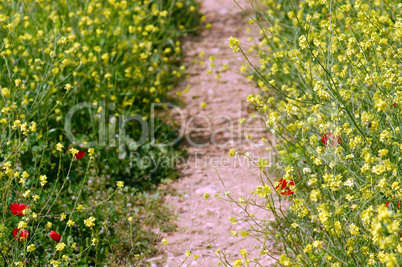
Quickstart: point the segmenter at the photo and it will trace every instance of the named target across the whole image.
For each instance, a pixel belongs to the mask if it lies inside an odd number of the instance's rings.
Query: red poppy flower
[[[386,207],[389,208],[389,203],[391,202],[387,201],[385,204]],[[400,204],[402,203],[398,202],[398,209],[400,209]]]
[[[60,233],[59,235],[57,232],[53,231],[52,230],[49,234],[49,235],[54,241],[59,242],[61,239]]]
[[[290,186],[294,186],[295,184],[293,180],[287,181],[283,178],[281,179],[280,179],[277,186],[276,185],[276,189],[278,192],[279,190],[281,195],[291,195],[295,193],[288,187]]]
[[[341,141],[340,137],[338,137],[334,136],[331,132],[327,132],[329,133],[323,134],[321,139],[322,143],[326,146],[328,145],[332,145],[333,146],[341,143]]]
[[[394,108],[398,107],[397,106],[397,104],[395,103],[393,103]]]
[[[14,215],[22,217],[24,216],[23,211],[27,208],[29,209],[31,207],[26,207],[28,206],[27,205],[23,203],[19,204],[18,203],[14,203],[9,206],[9,207],[11,211],[13,214]]]
[[[20,230],[19,228],[15,228],[12,233],[14,237],[14,238],[18,238],[18,241],[25,241],[29,234],[29,233],[26,229]]]
[[[84,151],[79,151],[76,155],[75,153],[75,157],[79,160],[81,159],[85,156],[85,152]]]

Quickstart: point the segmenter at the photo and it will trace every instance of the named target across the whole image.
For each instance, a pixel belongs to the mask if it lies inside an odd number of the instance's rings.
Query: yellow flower
[[[234,149],[230,149],[229,154],[230,157],[233,157],[236,153]]]
[[[124,185],[124,182],[122,181],[118,181],[117,183],[117,187],[120,189],[122,189]]]
[[[88,151],[90,157],[91,155],[91,158],[94,154],[94,148],[89,148]]]
[[[74,87],[70,84],[66,84],[64,88],[67,92],[69,91]]]
[[[239,41],[236,37],[232,37],[232,35],[229,39],[229,44],[228,44],[232,49],[233,47],[233,52],[239,52]]]
[[[167,245],[169,244],[169,241],[164,238],[162,240],[162,244]]]
[[[56,246],[56,250],[59,251],[65,250],[63,249],[67,246],[62,242],[58,243]]]
[[[247,257],[247,250],[246,249],[242,249],[239,251],[241,255],[245,258]]]
[[[56,146],[56,150],[62,152],[64,147],[61,143],[58,143]]]
[[[241,259],[237,259],[233,262],[233,266],[237,267],[242,266],[243,266],[243,260]]]
[[[355,236],[358,235],[359,235],[359,227],[358,227],[353,223],[349,226],[349,230],[351,234]]]
[[[27,223],[24,221],[20,221],[18,224],[18,228],[22,230],[23,229],[27,228]]]
[[[41,185],[42,187],[46,185],[47,181],[47,176],[45,175],[41,175],[40,177]]]
[[[84,220],[84,223],[86,227],[93,228],[91,227],[95,226],[95,222],[96,218],[92,216],[88,218],[89,219]]]
[[[305,246],[304,251],[306,254],[310,254],[312,252],[313,246],[310,244],[309,244]]]
[[[72,155],[74,156],[78,153],[80,152],[78,150],[74,148],[70,148],[70,150],[69,150]]]
[[[32,244],[28,246],[27,249],[28,252],[34,252],[36,250],[36,246],[33,244]]]

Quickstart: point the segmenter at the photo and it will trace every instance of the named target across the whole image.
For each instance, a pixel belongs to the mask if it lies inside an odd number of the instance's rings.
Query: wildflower
[[[55,260],[53,260],[49,263],[54,267],[58,267],[60,264],[60,262]]]
[[[21,79],[15,79],[14,82],[15,82],[15,86],[17,87],[21,86],[22,82]]]
[[[279,257],[279,261],[282,265],[287,266],[291,266],[291,262],[289,258],[284,254],[283,254]]]
[[[123,188],[124,184],[124,182],[122,181],[118,181],[117,184],[118,188],[121,189]]]
[[[20,229],[24,229],[27,228],[27,223],[24,221],[20,221],[18,224],[18,228]]]
[[[70,148],[69,150],[72,155],[76,155],[79,151],[78,150],[74,148]]]
[[[359,235],[359,227],[358,227],[354,224],[353,223],[349,226],[349,230],[351,234],[355,236],[358,235]]]
[[[95,222],[96,218],[92,216],[88,218],[89,219],[84,220],[84,223],[86,227],[93,228],[91,227],[95,226]]]
[[[98,241],[96,238],[93,238],[92,241],[92,246],[95,246]]]
[[[56,245],[56,249],[57,251],[61,251],[65,249],[66,245],[62,242]]]
[[[310,200],[313,202],[317,202],[321,197],[321,192],[319,190],[313,189],[310,194]]]
[[[241,259],[237,259],[233,262],[233,266],[234,266],[238,267],[243,265],[243,260]]]
[[[94,154],[94,148],[89,148],[88,151],[90,157],[91,155],[91,158]]]
[[[165,239],[162,239],[162,244],[167,245],[169,244],[169,241]]]
[[[341,141],[340,137],[336,137],[330,132],[327,133],[322,135],[321,142],[326,146],[332,144],[330,145],[334,146],[341,143]]]
[[[18,239],[18,241],[25,241],[29,234],[29,233],[26,229],[20,230],[19,228],[15,228],[12,233],[14,237]]]
[[[57,242],[60,242],[61,238],[61,235],[57,233],[58,232],[52,230],[49,234],[49,235],[51,238],[52,239]]]
[[[40,177],[41,185],[42,187],[46,185],[47,181],[47,176],[45,175],[41,175]]]
[[[35,132],[37,128],[36,127],[36,123],[35,122],[31,122],[31,127],[30,125],[29,129],[31,132]]]
[[[186,250],[186,254],[185,252],[186,257],[190,257],[191,253],[191,251],[190,250]]]
[[[64,147],[61,143],[58,143],[56,146],[56,150],[62,152]]]
[[[23,217],[25,213],[24,212],[25,209],[29,209],[31,207],[29,207],[24,203],[19,204],[15,203],[14,203],[10,205],[9,208],[13,215],[20,216],[18,217]]]
[[[245,258],[247,257],[247,250],[246,249],[242,249],[239,251],[241,255]]]
[[[290,186],[294,186],[295,184],[293,180],[288,181],[283,178],[282,178],[278,181],[278,185],[275,187],[278,192],[280,189],[280,194],[283,195],[291,195],[295,193],[288,187]]]
[[[67,92],[71,90],[73,87],[72,85],[68,84],[66,84],[65,87],[64,87]]]
[[[75,154],[75,156],[78,160],[82,159],[85,155],[85,152],[83,151],[79,151],[79,152]]]
[[[235,154],[236,153],[234,149],[230,149],[229,154],[230,157],[233,157]]]
[[[313,246],[310,244],[309,244],[305,246],[304,251],[306,254],[310,254],[312,252]]]
[[[306,36],[302,35],[299,38],[299,44],[302,50],[307,49],[309,46]]]
[[[259,197],[264,198],[271,194],[272,192],[272,191],[269,185],[268,184],[264,184],[264,186],[258,185],[260,186],[257,186],[255,190],[255,194],[258,194]]]
[[[75,222],[71,220],[68,220],[67,225],[71,227],[72,226],[74,226]]]
[[[232,37],[232,35],[229,39],[229,45],[232,49],[233,47],[233,52],[239,52],[239,41],[236,37]]]
[[[32,244],[28,246],[27,249],[28,252],[34,252],[36,250],[36,246],[33,244]]]

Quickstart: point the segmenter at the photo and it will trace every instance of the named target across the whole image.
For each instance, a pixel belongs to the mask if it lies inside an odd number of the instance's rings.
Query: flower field
[[[402,4],[394,0],[288,0],[230,1],[237,11],[232,10],[228,1],[164,0],[0,0],[0,266],[169,266],[173,262],[180,266],[297,266],[377,266],[396,267],[402,265],[402,135],[399,123],[402,112]],[[263,126],[262,132],[243,135],[243,130],[254,118],[259,118]],[[251,165],[231,171],[229,164],[240,156]],[[236,138],[224,128],[215,129],[227,122],[213,123],[218,117],[229,122],[231,130],[236,126]],[[172,115],[173,109],[180,112],[181,123]],[[217,46],[222,38],[226,50]],[[228,227],[219,224],[224,216]],[[215,181],[226,191],[221,194]],[[240,100],[249,102],[244,108]]]
[[[179,155],[183,152],[176,146],[161,148],[154,145],[175,138],[178,134],[176,129],[168,123],[161,107],[153,112],[150,103],[168,103],[174,100],[167,94],[185,75],[186,68],[182,64],[181,37],[195,31],[200,21],[199,4],[192,0],[179,1],[143,0],[134,1],[98,0],[85,1],[45,0],[12,1],[4,0],[0,2],[0,128],[0,152],[1,162],[0,183],[0,266],[93,266],[138,264],[156,252],[155,244],[160,237],[149,228],[168,229],[172,226],[165,220],[169,215],[160,201],[164,193],[158,189],[158,183],[177,177],[177,171],[173,166],[143,168],[133,163],[129,153],[135,151],[139,157],[161,157],[166,154]],[[142,143],[136,143],[142,133],[137,125],[150,121],[151,115],[157,127]]]

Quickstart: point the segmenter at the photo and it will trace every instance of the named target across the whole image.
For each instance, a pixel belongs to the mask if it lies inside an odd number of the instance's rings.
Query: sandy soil
[[[200,61],[199,52],[205,52],[205,65],[195,64],[190,71],[190,76],[182,86],[190,85],[190,91],[185,95],[187,105],[182,108],[184,120],[176,116],[182,125],[186,124],[187,149],[189,153],[188,165],[184,164],[181,178],[171,184],[176,193],[165,200],[177,212],[179,230],[162,236],[169,241],[169,245],[163,247],[165,254],[151,260],[153,266],[179,266],[184,259],[186,250],[201,256],[196,260],[188,261],[182,266],[217,266],[219,259],[209,247],[209,243],[215,250],[219,248],[229,255],[229,262],[241,257],[238,249],[245,248],[251,252],[257,244],[250,239],[244,239],[232,236],[231,231],[239,231],[243,228],[238,224],[232,225],[228,219],[234,213],[239,213],[239,209],[227,202],[219,199],[211,198],[208,201],[204,200],[204,193],[224,195],[225,189],[219,179],[217,171],[235,200],[242,196],[246,196],[261,183],[258,169],[249,166],[242,157],[229,159],[228,154],[230,148],[243,152],[249,151],[254,155],[264,156],[265,150],[251,143],[245,138],[246,134],[253,135],[255,144],[264,135],[260,129],[246,132],[246,128],[260,127],[261,121],[255,120],[248,125],[238,123],[241,118],[248,118],[253,109],[247,106],[246,100],[248,95],[257,91],[239,69],[246,62],[241,54],[233,54],[232,49],[228,47],[228,38],[233,35],[240,39],[243,48],[252,43],[248,38],[250,34],[246,31],[248,20],[233,0],[204,0],[202,12],[207,15],[207,22],[212,24],[211,29],[206,29],[198,36],[186,41],[183,50],[187,51],[186,60],[192,62],[196,59]],[[221,79],[215,79],[217,73],[207,74],[211,62],[207,59],[211,56],[216,57],[214,70],[222,69],[222,64],[229,64],[230,71],[221,73]],[[244,1],[240,1],[240,5],[250,11],[252,7]],[[264,266],[270,266],[272,260],[264,259]],[[205,108],[200,107],[202,102],[207,104]]]

